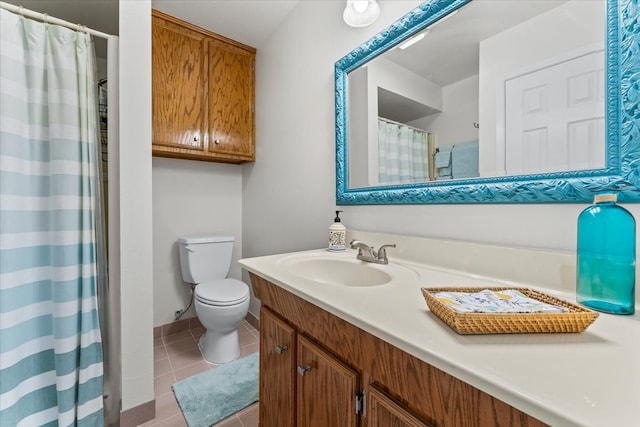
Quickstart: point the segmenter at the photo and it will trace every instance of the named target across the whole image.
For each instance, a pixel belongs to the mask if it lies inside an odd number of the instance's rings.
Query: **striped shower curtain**
[[[58,26],[38,22],[0,9],[0,426],[99,426],[103,424],[102,393],[102,352],[97,309],[96,286],[98,278],[96,235],[96,212],[99,208],[99,187],[95,69],[92,43],[89,35]]]
[[[380,119],[378,123],[378,153],[379,165],[378,180],[380,184],[396,184],[428,181],[428,160],[427,133],[399,123],[393,123]]]

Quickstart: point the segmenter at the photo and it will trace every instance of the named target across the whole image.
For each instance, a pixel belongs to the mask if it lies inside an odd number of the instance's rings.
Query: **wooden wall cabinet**
[[[544,423],[428,364],[309,302],[250,272],[254,294],[262,301],[260,331],[260,427],[267,427],[430,427],[543,427]]]
[[[153,133],[152,154],[158,156],[231,163],[241,163],[255,160],[255,49],[203,29],[153,9],[152,16],[152,111]]]

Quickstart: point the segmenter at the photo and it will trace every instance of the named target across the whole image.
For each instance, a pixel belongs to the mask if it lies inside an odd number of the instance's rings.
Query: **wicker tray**
[[[484,288],[421,288],[424,297],[428,307],[434,314],[459,334],[497,334],[520,333],[573,333],[582,332],[598,317],[598,313],[584,308],[580,306],[537,291],[526,288],[504,287],[486,287]],[[529,297],[545,303],[566,307],[571,311],[567,313],[459,313],[439,301],[433,294],[439,292],[477,292],[484,289],[499,291],[510,289],[516,289]]]

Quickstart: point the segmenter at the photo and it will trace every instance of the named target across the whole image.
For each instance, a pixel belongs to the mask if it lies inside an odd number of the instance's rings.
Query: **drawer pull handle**
[[[298,373],[302,376],[304,376],[307,372],[311,370],[311,366],[307,364],[303,366],[298,366],[297,369]]]
[[[193,139],[196,143],[197,142],[199,141],[199,136],[197,135],[195,135]]]
[[[288,346],[286,345],[276,345],[275,348],[275,350],[277,354],[281,354],[288,350]]]
[[[220,142],[220,139],[215,139],[214,142],[216,145],[220,144],[221,140]]]

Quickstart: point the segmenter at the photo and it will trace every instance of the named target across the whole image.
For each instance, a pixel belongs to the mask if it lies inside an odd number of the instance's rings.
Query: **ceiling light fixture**
[[[417,35],[412,37],[404,42],[397,47],[402,50],[403,50],[422,40],[429,32],[428,28],[427,30]]]
[[[373,23],[378,17],[380,13],[380,9],[376,0],[347,0],[347,4],[343,13],[343,19],[349,26],[356,27],[364,27]]]

